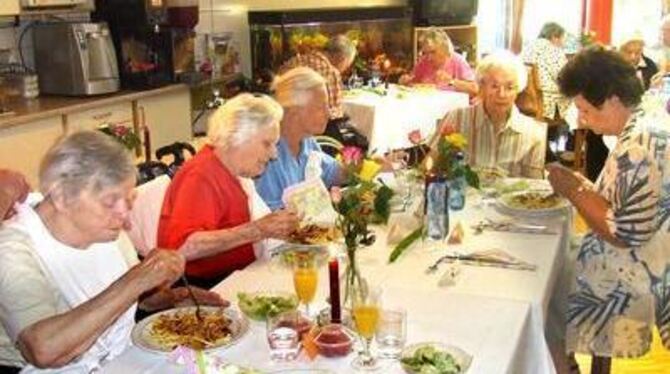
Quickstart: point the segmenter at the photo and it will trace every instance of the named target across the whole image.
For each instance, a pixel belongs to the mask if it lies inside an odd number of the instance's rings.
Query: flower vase
[[[343,285],[342,289],[344,294],[342,298],[343,302],[343,308],[353,311],[353,304],[356,294],[365,294],[367,291],[367,282],[361,275],[360,270],[356,261],[356,247],[352,248],[347,247],[347,262],[342,281]]]
[[[445,239],[449,231],[449,182],[442,176],[431,175],[426,179],[425,196],[425,214],[427,235],[430,240],[440,241]]]
[[[449,193],[449,209],[453,211],[458,211],[463,209],[465,205],[466,195],[466,181],[464,177],[457,177],[453,179],[448,181]]]

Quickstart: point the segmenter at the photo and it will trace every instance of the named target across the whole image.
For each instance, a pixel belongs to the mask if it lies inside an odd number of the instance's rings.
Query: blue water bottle
[[[425,212],[427,232],[427,236],[433,240],[441,240],[445,239],[449,230],[449,186],[446,178],[432,174],[426,177],[425,194]]]
[[[449,208],[455,211],[462,210],[465,204],[466,190],[466,180],[464,176],[458,176],[449,181]],[[460,152],[456,154],[456,161],[459,167],[463,167],[464,163],[464,154]]]

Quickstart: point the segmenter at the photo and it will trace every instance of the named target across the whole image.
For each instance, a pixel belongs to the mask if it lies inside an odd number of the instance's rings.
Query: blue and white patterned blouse
[[[648,352],[651,343],[653,325],[657,324],[664,345],[670,349],[670,117],[663,111],[641,105],[635,109],[620,135],[616,146],[610,155],[595,186],[596,191],[611,203],[606,218],[610,231],[618,240],[626,244],[625,248],[614,247],[594,233],[588,233],[581,244],[576,265],[576,281],[569,295],[567,340],[568,350],[608,357],[636,357]]]

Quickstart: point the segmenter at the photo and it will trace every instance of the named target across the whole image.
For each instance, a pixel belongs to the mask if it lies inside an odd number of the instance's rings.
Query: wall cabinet
[[[68,114],[65,118],[66,131],[69,133],[82,130],[95,130],[104,124],[111,123],[124,125],[133,129],[133,115],[131,102],[122,102],[114,104],[74,113]]]
[[[87,103],[80,111],[76,109],[82,105],[63,109],[62,113],[56,112],[48,117],[4,128],[0,120],[0,168],[16,170],[25,175],[33,188],[37,189],[39,165],[48,148],[62,135],[81,130],[94,130],[105,123],[123,124],[138,131],[141,125],[138,113],[142,108],[146,116],[146,122],[151,131],[152,151],[159,147],[178,141],[191,141],[191,115],[190,92],[187,86],[175,86],[146,93],[134,93],[127,96],[119,96],[117,100],[99,105]],[[139,153],[138,148],[136,163],[144,160],[145,155]]]
[[[18,126],[4,129],[0,129],[0,168],[16,170],[24,174],[34,190],[38,190],[38,179],[39,165],[44,155],[51,146],[63,133],[62,120],[61,115],[48,118]]]
[[[19,1],[21,0],[1,0],[0,3],[0,16],[7,16],[18,15],[20,11],[20,6]]]

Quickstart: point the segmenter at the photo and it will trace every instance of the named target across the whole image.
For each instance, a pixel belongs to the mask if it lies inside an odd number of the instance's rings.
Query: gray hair
[[[287,108],[297,106],[301,106],[307,104],[311,98],[314,89],[319,88],[325,89],[326,85],[325,79],[319,74],[310,68],[304,67],[296,67],[277,77],[272,85],[272,90],[274,91],[275,97],[282,107]]]
[[[543,38],[548,40],[555,37],[560,38],[565,34],[565,30],[562,26],[555,22],[549,22],[544,24],[540,32],[538,37]]]
[[[450,38],[446,32],[442,30],[432,27],[430,27],[421,34],[420,38],[419,38],[422,44],[431,43],[439,47],[445,51],[450,55],[454,54],[454,47],[452,42]]]
[[[330,38],[326,45],[325,44],[324,50],[327,54],[336,59],[343,61],[353,61],[357,51],[354,42],[350,40],[347,36],[343,35],[337,35],[331,38]]]
[[[517,92],[520,92],[524,90],[526,86],[528,77],[528,71],[519,57],[508,51],[504,50],[502,51],[498,51],[488,55],[483,59],[479,63],[476,70],[476,75],[477,83],[481,85],[485,79],[492,70],[504,70],[513,72],[516,77]]]
[[[130,155],[122,145],[111,137],[97,131],[80,131],[60,138],[48,151],[41,162],[39,172],[39,187],[42,194],[46,196],[57,190],[66,198],[75,198],[88,189],[98,193],[105,188],[117,186],[137,174]]]
[[[278,125],[283,116],[283,109],[276,101],[267,95],[243,93],[227,101],[212,114],[208,121],[207,143],[215,147],[228,147],[238,145],[246,141],[265,128],[274,125]]]

